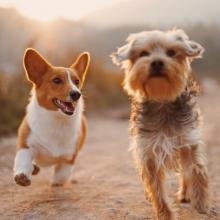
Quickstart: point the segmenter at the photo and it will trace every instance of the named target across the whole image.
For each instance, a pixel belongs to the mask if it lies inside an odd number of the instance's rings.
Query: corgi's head
[[[30,48],[25,51],[24,58],[24,67],[26,71],[28,79],[33,83],[35,92],[38,100],[39,104],[46,109],[55,111],[60,110],[64,113],[68,115],[72,115],[73,114],[78,101],[81,96],[81,91],[89,65],[90,61],[90,56],[88,52],[81,53],[74,63],[68,68],[62,67],[56,67],[50,64],[40,53],[33,49]]]

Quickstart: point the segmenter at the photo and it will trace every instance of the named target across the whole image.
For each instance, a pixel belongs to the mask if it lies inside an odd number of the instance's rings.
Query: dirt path
[[[144,199],[142,186],[135,168],[131,154],[128,150],[128,121],[118,119],[114,117],[106,117],[104,118],[93,118],[89,120],[89,135],[85,146],[78,159],[73,175],[74,183],[70,183],[63,188],[49,188],[49,173],[51,176],[51,170],[43,170],[38,176],[33,178],[32,186],[25,188],[17,186],[13,183],[12,176],[12,168],[16,138],[4,139],[0,141],[0,219],[4,220],[8,219],[41,220],[105,220],[109,219],[118,220],[141,220],[154,219],[154,215],[150,203]],[[187,205],[178,206],[174,205],[178,213],[178,219],[191,220],[220,219],[220,130],[220,105],[219,98],[220,94],[219,89],[209,89],[209,92],[205,94],[201,101],[202,110],[205,116],[205,129],[204,136],[207,144],[207,148],[209,163],[209,173],[211,181],[212,205],[216,212],[209,215],[200,215],[195,212]],[[170,185],[170,196],[173,201],[174,194],[177,189],[177,179],[173,176],[169,177]]]

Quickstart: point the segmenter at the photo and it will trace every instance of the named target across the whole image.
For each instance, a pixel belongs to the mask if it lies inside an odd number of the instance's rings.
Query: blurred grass
[[[124,93],[122,89],[121,84],[123,80],[123,74],[121,73],[115,73],[109,72],[100,64],[96,64],[92,65],[90,70],[88,73],[87,78],[85,84],[85,90],[84,90],[86,105],[86,109],[89,111],[98,111],[100,112],[108,108],[113,108],[123,106],[126,102],[127,104],[127,97]]]
[[[15,132],[25,112],[25,107],[28,101],[28,99],[30,87],[29,83],[24,79],[24,74],[7,75],[3,73],[4,74],[0,74],[0,101],[1,105],[0,110],[0,136],[7,135],[13,132]]]

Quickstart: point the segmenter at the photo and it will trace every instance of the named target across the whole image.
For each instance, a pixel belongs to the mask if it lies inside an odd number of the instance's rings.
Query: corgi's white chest
[[[27,140],[28,145],[36,156],[41,158],[41,160],[46,160],[42,163],[46,163],[60,157],[67,159],[71,159],[74,152],[75,152],[76,146],[80,131],[81,120],[82,114],[82,101],[79,101],[78,105],[77,105],[75,114],[72,116],[68,116],[58,111],[50,111],[43,108],[39,105],[35,97],[33,96],[27,110],[28,115],[27,116],[28,124],[31,130],[31,132]]]

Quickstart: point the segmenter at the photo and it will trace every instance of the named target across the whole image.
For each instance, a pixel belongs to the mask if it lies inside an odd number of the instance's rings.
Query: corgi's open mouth
[[[75,107],[74,107],[72,102],[65,102],[60,100],[56,98],[55,99],[54,97],[53,102],[56,106],[57,107],[62,110],[62,112],[68,115],[72,115],[74,113],[75,109]]]

